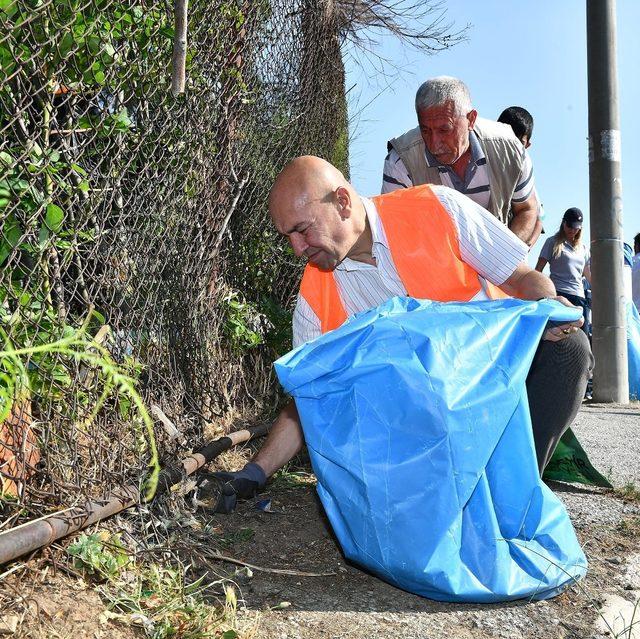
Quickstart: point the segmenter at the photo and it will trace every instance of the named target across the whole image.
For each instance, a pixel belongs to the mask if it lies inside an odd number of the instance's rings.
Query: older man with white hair
[[[540,234],[536,224],[540,208],[536,195],[532,162],[526,150],[508,125],[480,118],[472,105],[468,89],[462,81],[448,76],[441,76],[425,81],[417,91],[415,105],[419,126],[388,142],[388,153],[384,165],[382,193],[423,184],[442,184],[465,194],[504,223],[527,245],[532,246]]]

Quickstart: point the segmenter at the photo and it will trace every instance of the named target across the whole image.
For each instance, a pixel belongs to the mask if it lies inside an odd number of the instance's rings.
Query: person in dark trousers
[[[492,299],[496,291],[525,300],[552,298],[572,307],[566,299],[557,296],[551,280],[525,263],[528,247],[486,210],[453,189],[441,185],[416,187],[370,199],[361,197],[338,169],[320,158],[305,155],[290,162],[278,176],[269,196],[269,209],[276,230],[287,238],[296,256],[307,260],[292,323],[294,347],[314,339],[352,315],[371,308],[399,294],[441,301]],[[593,362],[588,340],[580,330],[581,320],[547,328],[539,345],[526,382],[537,458],[541,474],[564,431],[569,427],[578,412]],[[248,498],[265,485],[267,478],[299,452],[304,441],[298,413],[293,399],[279,414],[261,451],[240,471],[217,474],[218,479],[226,482],[218,511],[231,512],[238,498]],[[414,231],[425,227],[413,221],[420,216],[431,221],[428,231]]]
[[[582,308],[585,321],[582,328],[589,336],[588,315],[588,306],[584,291],[583,276],[590,282],[589,255],[588,250],[581,240],[583,213],[577,207],[570,207],[564,214],[562,222],[557,233],[545,241],[535,268],[541,273],[548,263],[550,270],[550,277],[556,288],[557,293],[567,299],[573,304]]]

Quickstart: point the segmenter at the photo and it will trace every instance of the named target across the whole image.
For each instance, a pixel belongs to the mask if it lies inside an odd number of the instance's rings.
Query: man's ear
[[[340,186],[335,190],[335,194],[340,215],[342,219],[349,218],[351,214],[352,208],[351,196],[348,190],[344,187]]]
[[[469,130],[473,130],[473,128],[475,124],[477,116],[477,111],[473,108],[466,116],[469,123]]]

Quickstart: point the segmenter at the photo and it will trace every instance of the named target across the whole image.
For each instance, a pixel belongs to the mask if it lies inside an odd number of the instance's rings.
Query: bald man
[[[421,186],[367,199],[361,197],[334,166],[319,158],[305,155],[290,162],[277,178],[269,197],[269,210],[277,231],[288,239],[296,256],[308,259],[292,321],[294,347],[338,326],[347,316],[374,307],[398,294],[441,301],[463,301],[492,299],[507,296],[528,300],[555,298],[571,306],[564,298],[558,298],[551,279],[529,267],[524,261],[529,248],[490,213],[465,196],[445,186]],[[541,473],[565,429],[570,426],[580,406],[593,360],[580,320],[546,330],[526,379],[538,462]],[[252,461],[237,473],[219,473],[218,477],[227,481],[217,510],[227,513],[235,507],[237,497],[250,497],[266,483],[267,478],[288,461],[303,447],[303,436],[295,404],[292,400],[279,415],[264,446]],[[430,225],[420,224],[420,217],[429,216]]]

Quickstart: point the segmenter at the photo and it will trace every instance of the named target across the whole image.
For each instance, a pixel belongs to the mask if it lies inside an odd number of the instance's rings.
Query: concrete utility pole
[[[591,252],[593,331],[593,351],[595,359],[593,386],[594,401],[628,403],[629,398],[625,303],[623,281],[622,198],[620,174],[621,148],[620,140],[616,45],[616,0],[587,0],[588,97],[589,109],[589,153]]]

